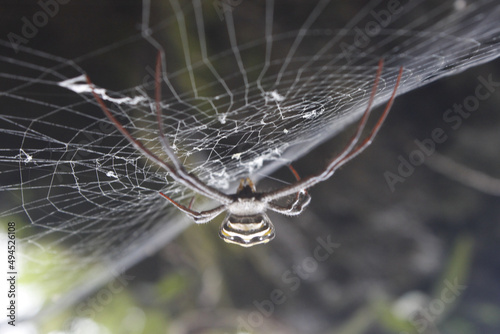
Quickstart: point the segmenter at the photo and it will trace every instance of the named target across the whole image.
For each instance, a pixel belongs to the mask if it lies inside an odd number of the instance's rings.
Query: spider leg
[[[382,114],[366,139],[359,144],[360,137],[365,127],[368,117],[370,114],[382,68],[384,62],[380,60],[374,84],[367,107],[358,126],[355,134],[342,152],[328,164],[324,170],[316,174],[303,179],[290,186],[263,194],[261,200],[268,203],[276,199],[281,198],[311,187],[318,183],[323,181],[332,176],[337,169],[358,155],[369,146],[380,129],[392,106],[403,72],[403,67],[400,68],[392,94]]]
[[[374,82],[370,95],[368,104],[359,123],[354,136],[352,137],[347,146],[343,149],[341,153],[330,162],[327,168],[328,170],[331,165],[335,165],[337,161],[341,160],[351,152],[357,144],[366,125],[367,121],[372,109],[372,105],[375,97],[378,86],[378,84],[383,66],[383,59],[380,59],[378,65],[376,76]]]
[[[113,115],[109,110],[104,102],[94,90],[94,86],[89,77],[87,75],[86,79],[89,86],[95,99],[107,117],[129,142],[139,151],[145,156],[150,159],[163,168],[170,174],[172,178],[187,187],[203,195],[218,201],[224,204],[228,204],[232,202],[231,197],[205,184],[195,176],[186,172],[173,152],[165,138],[160,135],[160,139],[163,138],[161,141],[164,147],[170,148],[170,151],[165,151],[170,158],[175,157],[172,160],[174,166],[166,162],[161,159],[147,148],[139,141],[134,138],[130,133]],[[157,95],[157,108],[159,105],[159,98]],[[159,76],[157,73],[157,79],[159,82]],[[160,66],[156,65],[158,69]]]
[[[285,207],[279,205],[271,202],[268,203],[268,208],[274,211],[285,215],[292,216],[299,215],[311,201],[311,197],[307,191],[307,189],[303,189],[296,193],[295,200]],[[300,181],[301,179],[298,173],[291,164],[288,167],[295,177],[297,181]]]
[[[206,223],[210,221],[221,213],[225,210],[225,206],[223,205],[217,207],[213,209],[199,212],[191,209],[191,205],[193,204],[194,197],[192,198],[188,207],[185,206],[175,201],[168,196],[161,192],[159,193],[174,205],[180,210],[185,213],[192,218],[193,218],[196,224],[201,224]]]
[[[298,205],[302,202],[306,202],[306,204],[302,203],[301,206],[304,207],[308,205],[311,199],[311,198],[307,190],[308,189],[304,189],[299,191],[296,193],[295,201],[291,203],[292,204],[288,207],[294,208],[297,204]],[[295,177],[297,182],[301,181],[300,175],[298,173],[295,169],[290,163],[288,167]]]
[[[165,137],[163,125],[161,103],[161,84],[162,62],[163,52],[159,49],[157,57],[155,72],[155,102],[156,116],[158,128],[158,135],[164,151],[172,162],[175,168],[177,173],[194,187],[198,189],[198,191],[206,196],[217,200],[222,203],[227,204],[231,203],[227,199],[225,194],[221,193],[215,189],[210,187],[205,184],[195,176],[187,172],[182,164],[174,152],[166,137]]]
[[[356,157],[370,145],[375,137],[377,135],[391,108],[395,97],[396,91],[401,79],[403,68],[401,67],[399,71],[395,87],[392,93],[391,97],[384,110],[382,114],[368,136],[356,147],[352,149],[346,154],[341,158],[337,157],[335,160],[330,163],[327,169],[327,173],[324,173],[324,179],[328,179],[339,168],[349,161]],[[356,146],[359,141],[359,139],[356,143]]]
[[[177,170],[184,170],[183,166],[173,151],[173,150],[165,136],[164,132],[163,125],[161,106],[161,79],[160,77],[162,69],[161,63],[162,57],[162,52],[158,50],[155,72],[155,104],[156,116],[158,128],[158,134],[162,145],[165,152]]]
[[[303,211],[309,204],[312,198],[307,194],[301,193],[299,197],[293,202],[289,205],[285,207],[272,202],[267,203],[269,209],[276,212],[289,216],[294,216],[298,215],[303,212]]]
[[[190,201],[189,205],[188,206],[189,209],[191,209],[195,199],[195,196],[193,196]]]

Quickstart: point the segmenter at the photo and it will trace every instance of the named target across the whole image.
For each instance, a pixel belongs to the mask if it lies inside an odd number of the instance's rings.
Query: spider
[[[162,55],[160,51],[157,58],[155,74],[155,99],[156,119],[158,126],[158,137],[166,154],[170,160],[170,163],[161,159],[133,137],[113,115],[96,92],[89,76],[85,77],[95,99],[106,116],[134,147],[145,156],[167,171],[173,179],[188,188],[199,194],[219,202],[219,206],[209,210],[199,212],[192,210],[193,198],[187,207],[179,203],[160,191],[159,194],[183,212],[189,216],[198,224],[207,223],[226,210],[227,214],[220,227],[219,235],[225,242],[247,247],[267,243],[275,237],[275,228],[265,211],[269,210],[289,216],[299,215],[310,202],[311,198],[307,190],[313,186],[330,178],[336,170],[358,155],[369,146],[378,132],[392,105],[401,79],[403,68],[400,68],[396,83],[391,96],[383,112],[367,137],[361,141],[361,136],[370,114],[383,66],[383,59],[379,61],[377,70],[369,101],[353,136],[343,150],[327,164],[323,170],[306,178],[301,178],[292,165],[288,166],[295,177],[296,182],[276,190],[265,192],[258,192],[249,177],[242,179],[236,193],[228,195],[206,184],[195,175],[187,171],[175,154],[164,133],[160,107],[161,91],[160,73],[162,72],[161,61]],[[286,206],[280,205],[275,201],[295,195],[294,199]]]

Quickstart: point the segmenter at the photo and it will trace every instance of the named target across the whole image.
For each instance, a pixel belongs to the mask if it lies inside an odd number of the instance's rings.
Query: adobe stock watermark
[[[441,315],[446,311],[448,305],[454,303],[459,296],[466,290],[467,286],[459,283],[457,277],[451,283],[448,279],[444,281],[444,286],[439,296],[432,300],[424,307],[422,307],[408,315],[408,319],[418,333],[429,333],[429,330],[432,330],[432,333],[438,333],[436,326],[436,322]],[[400,332],[400,334],[411,334],[407,332]]]
[[[424,163],[427,158],[435,152],[437,145],[445,142],[448,138],[445,129],[438,127],[432,130],[429,137],[421,140],[415,138],[414,142],[416,147],[406,156],[400,155],[398,157],[399,164],[396,171],[385,171],[383,175],[390,190],[394,192],[397,184],[402,183],[413,174],[416,168]],[[459,129],[465,119],[469,118],[473,112],[478,110],[481,102],[491,97],[500,86],[500,81],[494,81],[490,73],[487,78],[480,76],[477,79],[479,83],[476,87],[473,94],[468,96],[459,104],[455,103],[452,108],[447,109],[443,114],[442,119],[446,126],[454,130]]]
[[[352,43],[341,42],[340,45],[342,53],[349,64],[352,60],[350,56],[358,54],[365,48],[369,46],[371,41],[375,36],[379,35],[383,28],[387,27],[395,17],[403,12],[403,7],[399,0],[389,0],[387,3],[386,9],[382,9],[377,11],[373,10],[370,11],[370,16],[374,19],[369,21],[361,28],[357,26],[353,28],[354,35]]]
[[[249,313],[245,318],[241,316],[238,317],[238,333],[242,333],[246,332],[251,333],[257,328],[263,326],[265,318],[269,318],[275,311],[277,306],[283,304],[287,299],[286,294],[299,288],[303,280],[307,280],[312,274],[317,271],[320,263],[326,261],[333,254],[336,249],[340,247],[340,244],[332,242],[330,234],[326,238],[318,237],[316,240],[318,245],[314,249],[311,256],[304,258],[301,263],[293,266],[281,274],[281,280],[286,287],[288,291],[284,291],[281,289],[275,289],[271,291],[268,298],[260,301],[254,300],[253,304],[256,310]]]
[[[226,13],[231,12],[244,1],[242,0],[213,0],[213,5],[220,20],[223,21]]]
[[[37,3],[40,8],[40,10],[33,14],[31,18],[24,16],[21,19],[22,25],[20,35],[11,31],[7,36],[7,37],[13,49],[17,53],[21,44],[26,44],[38,34],[39,29],[47,25],[49,21],[49,18],[53,18],[59,12],[60,6],[69,3],[70,0],[39,0]]]
[[[106,305],[110,304],[112,302],[114,295],[115,295],[123,291],[135,277],[123,274],[118,275],[113,275],[115,278],[111,281],[104,287],[100,289],[97,293],[78,304],[75,309],[75,313],[76,317],[94,318],[97,313],[103,311]]]

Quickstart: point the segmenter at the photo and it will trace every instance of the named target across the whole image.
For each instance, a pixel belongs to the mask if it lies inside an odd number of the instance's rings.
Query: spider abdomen
[[[239,246],[248,247],[259,244],[266,243],[273,239],[275,235],[274,227],[267,215],[263,212],[258,214],[241,216],[233,214],[229,214],[225,219],[220,227],[219,236],[226,242],[241,245]]]

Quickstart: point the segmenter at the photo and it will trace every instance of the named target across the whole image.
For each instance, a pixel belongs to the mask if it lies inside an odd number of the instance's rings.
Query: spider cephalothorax
[[[268,242],[274,238],[275,234],[273,225],[265,212],[266,208],[265,203],[261,202],[252,181],[248,178],[241,180],[240,185],[236,193],[232,196],[234,202],[227,206],[228,213],[220,227],[219,236],[225,241],[247,247],[254,245]]]
[[[330,161],[322,171],[303,179],[299,175],[291,165],[289,167],[296,178],[296,182],[277,190],[266,192],[257,192],[250,178],[242,179],[236,193],[231,195],[226,194],[208,185],[192,174],[188,173],[173,151],[164,134],[160,104],[161,96],[161,85],[160,76],[163,55],[159,52],[156,65],[156,102],[155,107],[160,141],[166,154],[170,158],[170,163],[161,159],[132,136],[111,113],[104,102],[95,91],[89,78],[86,79],[96,100],[107,117],[132,145],[148,158],[163,168],[178,182],[199,194],[217,201],[222,204],[213,209],[199,212],[191,210],[191,204],[185,206],[175,201],[164,193],[160,192],[163,197],[192,218],[197,223],[207,223],[226,210],[227,214],[220,228],[219,235],[226,242],[236,244],[245,247],[266,243],[273,239],[275,235],[275,228],[265,212],[269,210],[291,216],[300,214],[309,203],[311,198],[307,191],[310,187],[331,177],[337,169],[355,157],[370,145],[379,130],[393,103],[402,74],[401,66],[393,92],[382,114],[366,138],[361,141],[361,136],[365,127],[377,89],[383,66],[383,60],[379,61],[377,72],[367,107],[358,125],[355,133],[345,148],[334,158]],[[275,201],[294,196],[285,207]]]

